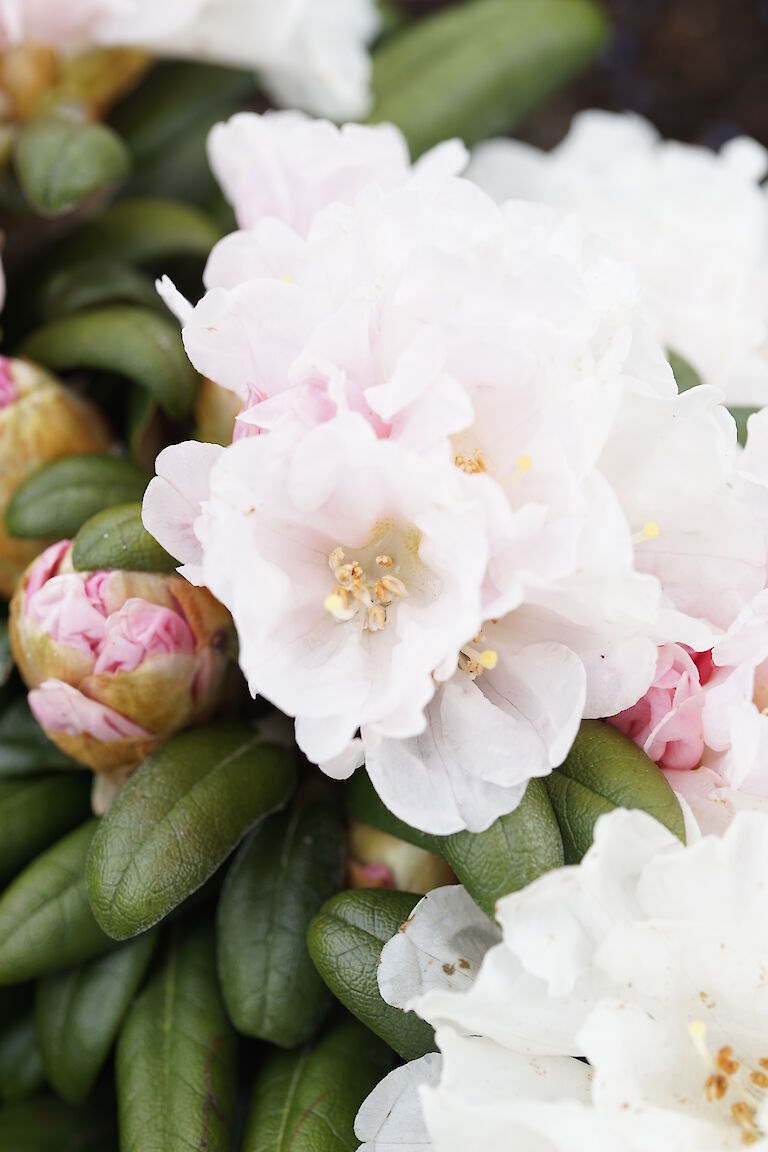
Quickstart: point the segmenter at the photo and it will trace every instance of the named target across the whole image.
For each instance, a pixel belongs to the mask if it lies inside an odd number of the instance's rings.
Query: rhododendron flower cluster
[[[692,365],[703,381],[722,389],[732,403],[762,406],[768,402],[768,331],[765,320],[768,299],[768,217],[763,179],[768,171],[768,152],[754,140],[743,138],[728,141],[718,154],[706,148],[661,140],[654,127],[637,115],[590,111],[577,114],[567,137],[548,154],[512,140],[487,141],[477,148],[469,175],[500,200],[517,197],[579,213],[589,226],[609,238],[616,252],[631,262],[646,295],[649,313],[660,341]]]
[[[392,1073],[374,1092],[358,1114],[356,1130],[366,1152],[415,1147],[451,1152],[474,1146],[502,1152],[512,1139],[524,1147],[580,1152],[620,1148],[640,1152],[661,1148],[710,1151],[765,1146],[768,1136],[768,1048],[766,1044],[766,888],[754,880],[766,871],[768,816],[740,813],[722,839],[708,837],[685,847],[645,813],[619,811],[599,819],[593,844],[580,866],[556,870],[498,904],[500,933],[458,886],[429,893],[383,953],[378,977],[383,997],[391,1004],[416,1012],[435,1025],[442,1056],[430,1055]]]
[[[183,564],[183,575],[210,588],[233,612],[240,639],[240,662],[252,689],[295,717],[297,740],[306,755],[333,776],[347,776],[362,760],[387,807],[410,823],[439,833],[483,828],[518,804],[529,781],[563,762],[583,716],[612,716],[634,706],[655,679],[658,643],[673,642],[706,652],[765,584],[766,542],[757,481],[738,478],[734,422],[707,387],[679,396],[670,367],[647,322],[633,273],[575,219],[521,203],[499,205],[457,173],[464,160],[459,146],[444,145],[409,169],[394,129],[338,129],[290,117],[249,115],[213,132],[211,154],[243,227],[213,250],[206,274],[207,293],[193,309],[166,282],[161,290],[182,319],[185,347],[198,370],[243,400],[237,443],[225,449],[190,443],[165,450],[144,502],[145,525]],[[295,176],[300,163],[317,148],[319,177]]]
[[[136,766],[164,739],[178,729],[209,717],[218,701],[227,662],[227,614],[205,590],[193,588],[179,578],[119,571],[74,572],[68,540],[49,547],[28,569],[11,603],[11,639],[17,666],[29,689],[30,709],[50,739],[70,755],[99,772],[123,772]]]

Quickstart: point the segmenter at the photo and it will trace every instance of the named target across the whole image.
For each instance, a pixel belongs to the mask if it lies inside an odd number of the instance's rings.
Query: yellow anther
[[[658,523],[654,521],[647,521],[643,526],[642,533],[644,538],[649,540],[658,538],[660,530]]]
[[[387,554],[381,554],[376,557],[376,564],[381,567],[388,568],[393,565],[393,561],[391,556]]]
[[[333,617],[338,617],[346,611],[346,606],[342,596],[335,592],[328,595],[324,601],[324,607]]]
[[[532,466],[532,459],[530,455],[526,454],[522,454],[517,457],[516,465],[518,473],[524,473],[530,470]]]
[[[499,657],[497,651],[492,649],[486,649],[480,653],[479,662],[482,667],[487,670],[492,670],[497,666]]]
[[[373,605],[368,609],[367,618],[367,622],[368,628],[372,631],[379,631],[386,625],[386,614],[384,608],[378,605]]]

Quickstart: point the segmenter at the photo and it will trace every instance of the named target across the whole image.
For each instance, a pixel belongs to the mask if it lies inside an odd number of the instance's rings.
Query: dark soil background
[[[768,146],[768,0],[602,0],[614,26],[613,42],[593,69],[522,126],[516,134],[542,147],[550,147],[563,137],[574,112],[587,107],[637,111],[653,121],[664,136],[717,147],[735,134],[749,134]],[[425,0],[412,0],[411,11],[424,11],[427,7],[450,6]]]

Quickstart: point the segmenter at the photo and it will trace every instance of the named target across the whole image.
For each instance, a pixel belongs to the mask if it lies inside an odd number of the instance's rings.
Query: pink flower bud
[[[353,820],[350,824],[348,835],[348,883],[351,888],[375,887],[394,888],[405,891],[425,893],[437,887],[454,882],[455,878],[450,866],[439,857],[377,829]]]
[[[152,749],[179,729],[208,718],[218,703],[227,662],[229,616],[205,589],[196,588],[177,577],[119,571],[83,573],[72,570],[70,544],[65,540],[47,549],[28,569],[10,605],[11,639],[19,671],[30,689],[29,706],[50,739],[71,756],[99,772],[123,772],[138,765]]]
[[[5,510],[15,491],[35,468],[65,456],[93,452],[105,452],[109,446],[109,432],[98,410],[66,388],[45,371],[27,362],[0,357],[0,596],[10,597],[20,574],[45,545],[45,541],[14,539],[7,534],[4,524]]]

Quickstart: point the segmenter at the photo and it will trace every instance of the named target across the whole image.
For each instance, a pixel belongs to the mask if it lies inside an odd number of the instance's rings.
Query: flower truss
[[[679,395],[663,349],[652,335],[632,271],[573,218],[518,201],[499,205],[457,174],[466,158],[458,144],[443,144],[412,167],[395,128],[334,127],[286,114],[250,115],[213,130],[211,159],[242,226],[210,254],[204,297],[193,309],[166,280],[160,289],[182,320],[185,346],[195,368],[241,400],[235,443],[224,448],[187,442],[162,452],[144,504],[145,524],[196,583],[203,583],[232,611],[240,640],[240,662],[252,689],[295,718],[300,748],[331,775],[346,777],[362,760],[387,807],[410,823],[436,833],[482,829],[518,804],[531,777],[546,775],[565,758],[582,717],[614,716],[635,705],[655,680],[659,644],[676,643],[707,652],[765,585],[766,541],[761,479],[741,473],[733,420],[708,387]]]
[[[497,905],[500,931],[477,910],[461,887],[442,888],[428,895],[383,953],[379,979],[382,995],[391,1003],[414,1010],[436,1026],[440,1052],[394,1071],[371,1095],[358,1114],[356,1130],[366,1152],[398,1148],[432,1148],[437,1152],[482,1147],[490,1152],[516,1146],[550,1152],[602,1150],[698,1152],[768,1146],[768,889],[763,881],[768,861],[768,816],[739,813],[723,837],[705,837],[686,848],[646,814],[621,810],[599,819],[594,843],[579,867],[560,868]]]

